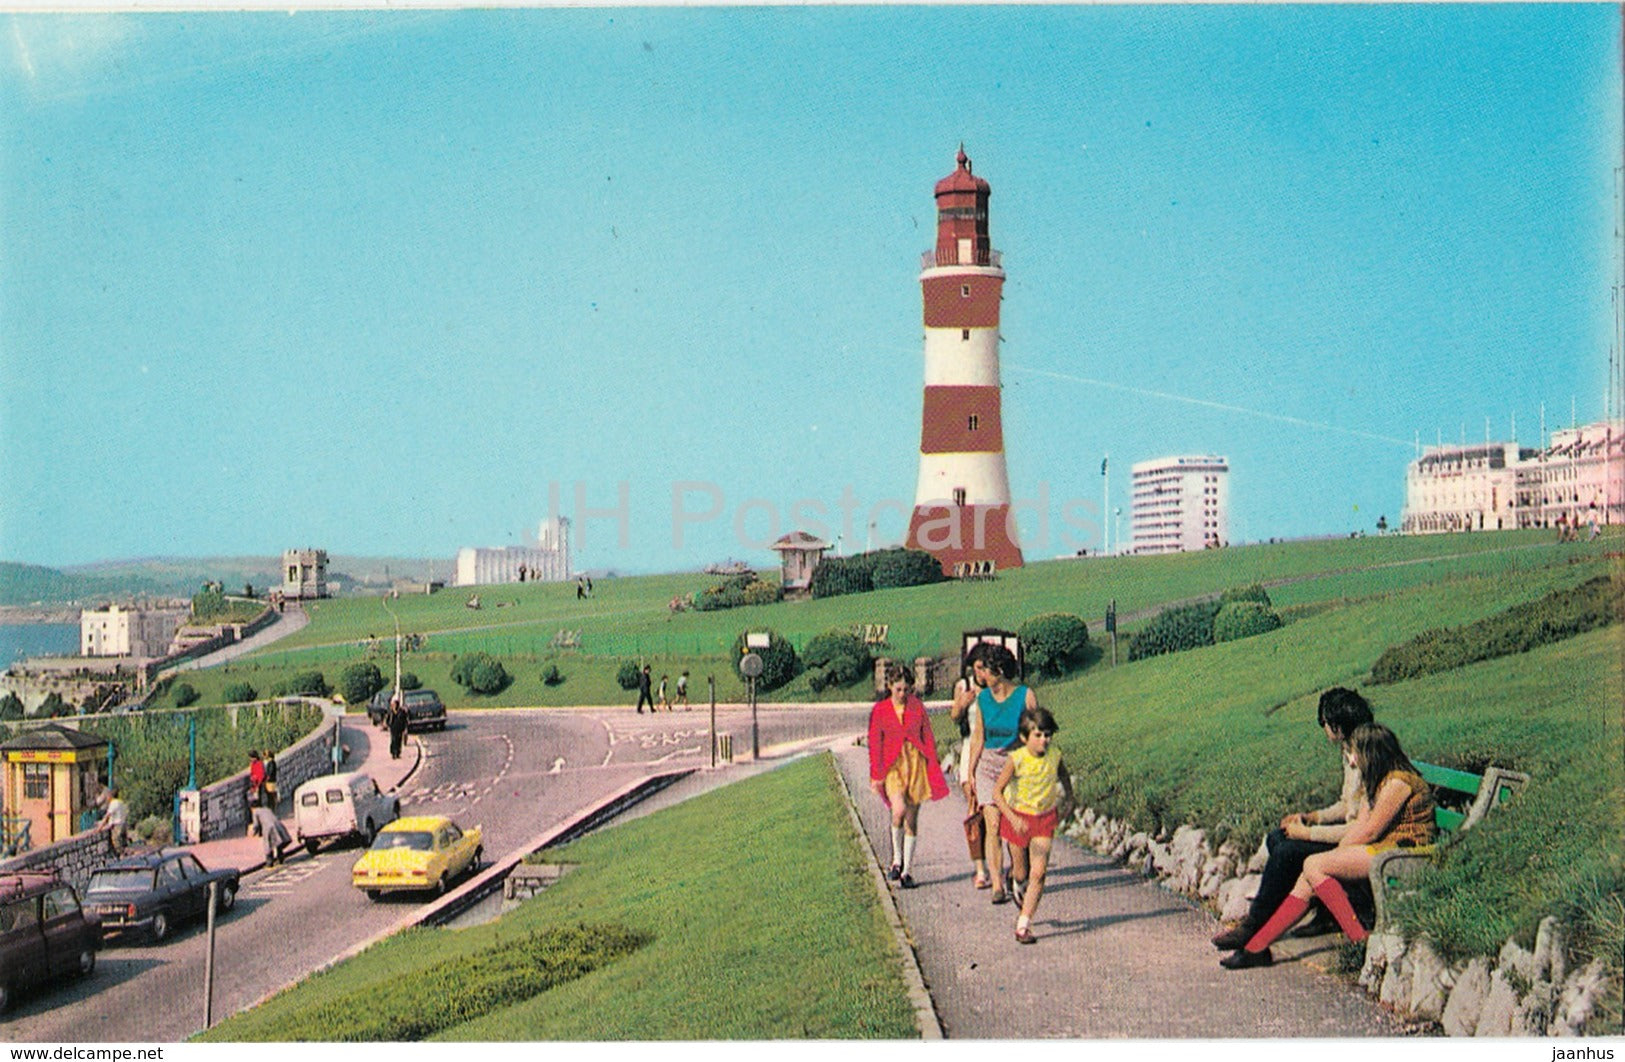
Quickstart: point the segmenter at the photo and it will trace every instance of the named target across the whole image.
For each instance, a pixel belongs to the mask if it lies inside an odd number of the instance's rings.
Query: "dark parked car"
[[[72,887],[52,873],[25,872],[0,874],[0,1013],[10,1008],[18,992],[64,975],[85,976],[94,970],[99,937],[95,924],[87,919]]]
[[[418,689],[404,692],[405,704],[408,715],[408,730],[444,729],[446,724],[446,709],[438,694],[433,689]],[[378,693],[368,702],[367,713],[370,721],[376,726],[384,726],[392,691],[386,689]]]
[[[218,882],[217,913],[228,911],[234,905],[239,884],[239,872],[235,868],[210,871],[188,850],[168,850],[121,858],[94,871],[86,889],[85,904],[99,923],[103,937],[136,929],[145,930],[154,942],[164,940],[175,925],[207,913],[209,883]]]

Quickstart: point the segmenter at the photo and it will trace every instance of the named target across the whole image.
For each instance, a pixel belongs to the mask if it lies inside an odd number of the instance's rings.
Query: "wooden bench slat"
[[[1435,822],[1439,830],[1448,833],[1456,832],[1466,819],[1466,814],[1441,806],[1435,806]]]
[[[1482,776],[1459,770],[1416,761],[1416,766],[1423,779],[1433,786],[1467,794],[1477,794],[1482,782]]]

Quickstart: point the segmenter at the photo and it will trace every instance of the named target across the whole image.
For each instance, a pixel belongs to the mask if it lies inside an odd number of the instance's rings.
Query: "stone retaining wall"
[[[333,702],[305,697],[302,701],[322,707],[328,716],[312,733],[276,755],[279,799],[286,801],[298,786],[309,779],[332,772],[331,750],[333,727],[338,716]],[[196,799],[200,810],[198,836],[186,838],[184,844],[213,840],[247,828],[249,813],[247,801],[248,773],[245,769],[200,789]],[[238,706],[235,711],[252,710],[251,706]],[[183,802],[192,799],[183,794]]]
[[[1496,957],[1448,964],[1426,938],[1407,941],[1395,926],[1380,927],[1369,938],[1359,983],[1386,1006],[1409,1018],[1439,1023],[1446,1034],[1456,1036],[1577,1036],[1607,992],[1612,991],[1601,959],[1573,971],[1567,967],[1566,941],[1555,917],[1542,921],[1532,953],[1510,939]],[[1229,840],[1214,850],[1202,829],[1184,824],[1168,835],[1154,836],[1085,808],[1067,825],[1066,835],[1150,878],[1158,878],[1165,888],[1209,902],[1225,922],[1242,919],[1258,886],[1268,853],[1263,844],[1246,858]]]
[[[29,851],[0,862],[0,873],[53,868],[82,895],[93,870],[114,858],[109,831],[99,830],[79,834],[59,842]]]

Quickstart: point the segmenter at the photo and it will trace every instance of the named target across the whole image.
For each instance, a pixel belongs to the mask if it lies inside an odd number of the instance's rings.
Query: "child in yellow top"
[[[1059,817],[1060,790],[1064,790],[1067,801],[1075,802],[1071,780],[1058,749],[1052,750],[1049,744],[1058,727],[1049,710],[1036,706],[1023,712],[1018,725],[1019,747],[1011,752],[996,784],[993,797],[1001,813],[1000,834],[1010,845],[1015,894],[1021,908],[1015,927],[1015,939],[1024,945],[1037,942],[1029,927],[1044,889],[1047,866]]]

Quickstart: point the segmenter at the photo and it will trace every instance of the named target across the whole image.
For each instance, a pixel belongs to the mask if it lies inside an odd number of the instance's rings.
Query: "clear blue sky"
[[[1126,536],[1129,465],[1167,453],[1218,452],[1232,461],[1232,540],[1341,533],[1399,519],[1412,440],[1507,438],[1536,443],[1542,402],[1550,426],[1602,417],[1613,318],[1621,103],[1618,6],[1332,6],[660,9],[0,16],[0,559],[59,565],[150,555],[265,554],[312,544],[338,553],[451,557],[460,546],[516,544],[533,533],[557,481],[586,567],[648,572],[772,556],[736,540],[790,530],[792,503],[817,500],[837,526],[844,487],[854,526],[842,545],[861,549],[869,512],[886,499],[912,504],[921,411],[919,254],[932,244],[933,188],[962,142],[992,189],[992,233],[1009,273],[1003,310],[1004,415],[1013,494],[1051,499],[1051,537],[1028,556],[1054,556],[1065,501],[1101,498],[1103,453]],[[713,483],[724,515],[674,524],[673,484]],[[593,508],[611,508],[626,481],[631,534],[574,510],[575,482]],[[896,509],[880,510],[878,535],[900,534]],[[696,512],[714,497],[691,490],[679,500]]]

